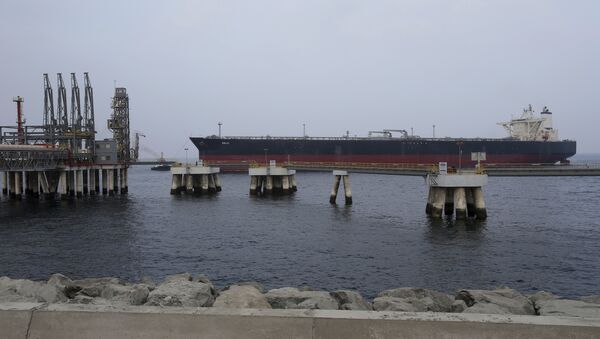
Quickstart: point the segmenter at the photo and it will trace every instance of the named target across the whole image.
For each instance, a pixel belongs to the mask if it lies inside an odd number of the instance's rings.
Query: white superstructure
[[[530,104],[527,108],[523,109],[523,112],[519,118],[512,118],[511,121],[498,123],[506,129],[510,137],[523,141],[558,141],[558,131],[552,128],[552,113],[545,106],[539,116],[534,115],[534,110]]]

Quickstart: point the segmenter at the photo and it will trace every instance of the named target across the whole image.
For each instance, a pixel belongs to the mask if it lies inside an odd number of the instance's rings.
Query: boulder
[[[146,302],[149,295],[149,290],[145,284],[124,285],[114,284],[105,285],[100,294],[101,298],[114,302],[131,305],[142,305]]]
[[[494,312],[488,314],[504,314],[527,315],[535,315],[536,313],[532,302],[527,297],[512,289],[506,287],[502,287],[494,290],[462,290],[458,292],[455,298],[457,300],[463,300],[466,304],[470,308],[478,304],[493,304],[498,307],[484,307],[480,305],[475,309],[470,312],[468,308],[464,313],[482,313],[481,310],[485,309],[485,311]]]
[[[108,285],[119,285],[120,283],[119,278],[109,277],[102,277],[98,278],[90,278],[75,280],[71,283],[75,286],[80,289],[79,293],[91,297],[100,297],[104,288]]]
[[[490,303],[480,302],[482,303],[476,303],[472,306],[465,309],[462,313],[466,313],[487,314],[511,314],[507,309],[500,306],[496,304]]]
[[[192,281],[193,279],[191,274],[189,273],[181,273],[179,274],[178,274],[166,276],[163,282],[164,283],[166,283],[174,281]]]
[[[398,307],[403,308],[407,305],[411,305],[412,311],[419,312],[429,311],[436,312],[452,312],[453,297],[437,291],[419,288],[414,288],[406,287],[387,290],[379,293],[376,299],[384,297],[392,299],[379,300],[379,307],[386,305],[388,305],[393,308]]]
[[[273,289],[267,292],[265,295],[270,305],[275,309],[326,309],[335,310],[339,309],[339,305],[335,298],[330,295],[330,293],[323,291],[302,291],[296,288],[286,287],[285,288]]]
[[[540,301],[551,300],[558,299],[559,297],[550,292],[544,291],[540,291],[528,296],[529,299],[534,305]]]
[[[588,303],[599,304],[600,304],[600,295],[590,295],[592,296],[587,296],[581,297],[581,300]]]
[[[81,287],[75,285],[71,279],[59,273],[56,273],[51,276],[47,282],[48,285],[52,285],[61,290],[65,294],[67,298],[73,298],[81,289]]]
[[[265,296],[255,287],[251,285],[232,285],[226,290],[221,292],[214,302],[213,307],[224,308],[243,308],[266,309],[271,309],[271,306]]]
[[[466,304],[463,300],[455,300],[452,305],[451,307],[451,311],[454,313],[461,313],[465,311],[468,308]]]
[[[581,317],[592,318],[600,318],[600,304],[590,303],[578,300],[568,300],[557,299],[553,300],[545,300],[537,303],[539,315],[546,316],[544,315],[557,316]]]
[[[211,307],[215,299],[215,292],[211,285],[199,282],[195,282],[183,279],[171,279],[159,285],[151,292],[149,294],[145,305],[156,306],[178,306],[201,307]]]
[[[236,283],[236,285],[241,286],[249,285],[254,287],[262,293],[264,290],[263,286],[259,283],[255,281],[244,281],[246,282],[242,282]]]
[[[425,305],[420,301],[416,299],[407,299],[391,297],[376,297],[373,301],[373,309],[377,311],[391,311],[414,312],[423,312],[427,311]]]
[[[57,285],[23,279],[11,279],[7,277],[0,277],[0,301],[9,302],[45,302],[52,303],[63,302],[67,300],[64,289],[56,286]]]
[[[373,306],[362,297],[358,292],[347,290],[340,290],[330,293],[337,301],[341,310],[373,310]]]

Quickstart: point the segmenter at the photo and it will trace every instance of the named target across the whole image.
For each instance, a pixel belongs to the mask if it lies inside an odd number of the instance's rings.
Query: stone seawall
[[[365,299],[358,292],[349,290],[324,291],[307,288],[285,287],[264,291],[261,285],[255,282],[243,282],[218,290],[205,275],[193,276],[187,273],[168,276],[159,285],[148,279],[135,283],[123,283],[117,278],[109,277],[72,280],[62,274],[54,274],[45,282],[0,277],[0,303],[14,302],[21,303],[25,302],[46,304],[89,305],[103,307],[125,307],[156,306],[164,308],[189,307],[228,309],[285,309],[371,311],[428,312],[474,314],[485,314],[576,317],[600,319],[600,296],[590,296],[575,300],[563,299],[548,292],[539,292],[532,295],[526,295],[507,287],[500,287],[493,290],[479,290],[469,289],[459,290],[453,295],[421,288],[403,287],[382,291],[372,300]]]

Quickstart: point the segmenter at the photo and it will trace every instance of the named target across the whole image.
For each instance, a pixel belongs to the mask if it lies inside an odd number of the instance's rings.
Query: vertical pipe
[[[15,198],[17,199],[21,199],[22,197],[22,178],[21,173],[20,171],[16,171],[14,172],[15,188]]]
[[[60,199],[65,199],[67,198],[68,190],[68,175],[67,171],[61,171],[60,174],[59,185],[59,189]]]
[[[88,187],[90,196],[94,196],[96,193],[96,188],[97,184],[95,172],[97,171],[93,168],[91,168],[88,170],[89,180]]]
[[[100,178],[101,170],[99,169],[95,169],[94,167],[93,171],[94,177],[94,190],[96,194],[100,194],[101,176]]]
[[[102,172],[102,194],[105,195],[108,193],[108,171],[110,170],[103,169],[99,170]]]
[[[339,189],[341,178],[341,176],[337,175],[335,175],[334,178],[334,182],[332,190],[330,196],[330,204],[336,204],[336,200],[338,191]]]
[[[68,194],[72,197],[76,196],[75,195],[76,181],[75,171],[73,170],[69,170],[67,173],[68,179],[67,183],[67,187],[69,192]]]
[[[123,167],[122,176],[123,177],[122,184],[121,193],[128,194],[128,169],[126,166],[124,169]]]
[[[2,180],[2,193],[3,195],[7,195],[8,193],[8,176],[7,178],[8,172],[2,172],[2,176],[1,174]]]
[[[114,196],[115,192],[115,184],[116,186],[115,179],[115,173],[114,169],[109,169],[107,170],[108,180],[108,195],[110,196]]]
[[[349,177],[350,176],[346,175],[344,176],[343,177],[344,188],[345,194],[345,204],[347,205],[351,205],[353,201],[352,200],[352,194],[350,184]]]
[[[40,196],[39,191],[40,184],[39,177],[39,173],[41,173],[36,171],[34,172],[30,172],[29,175],[31,181],[29,189],[30,189],[32,197],[37,199]]]
[[[83,181],[82,180],[83,191],[83,195],[87,195],[89,192],[89,186],[90,182],[89,177],[89,170],[88,168],[84,168],[82,171],[82,175]]]
[[[76,180],[76,196],[79,198],[83,196],[83,170],[75,170],[74,172]]]
[[[119,193],[119,170],[117,169],[113,169],[112,172],[112,186],[114,195]]]
[[[454,189],[454,202],[456,210],[456,219],[459,220],[466,219],[467,213],[467,209],[465,188],[459,187]]]

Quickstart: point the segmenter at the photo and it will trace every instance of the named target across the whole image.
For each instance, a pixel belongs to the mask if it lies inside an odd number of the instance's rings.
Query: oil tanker
[[[253,163],[264,164],[271,160],[281,163],[335,163],[340,165],[349,164],[412,164],[419,165],[446,162],[451,166],[474,167],[478,160],[484,160],[486,165],[504,165],[568,163],[568,158],[576,154],[576,142],[571,140],[559,140],[558,131],[552,127],[552,113],[545,106],[538,116],[530,105],[517,117],[513,117],[510,121],[499,123],[508,133],[507,138],[424,138],[410,134],[403,130],[370,131],[367,137],[352,137],[348,135],[340,137],[240,137],[230,137],[211,136],[190,138],[199,151],[199,158],[207,163],[220,166],[224,169],[245,169]]]

